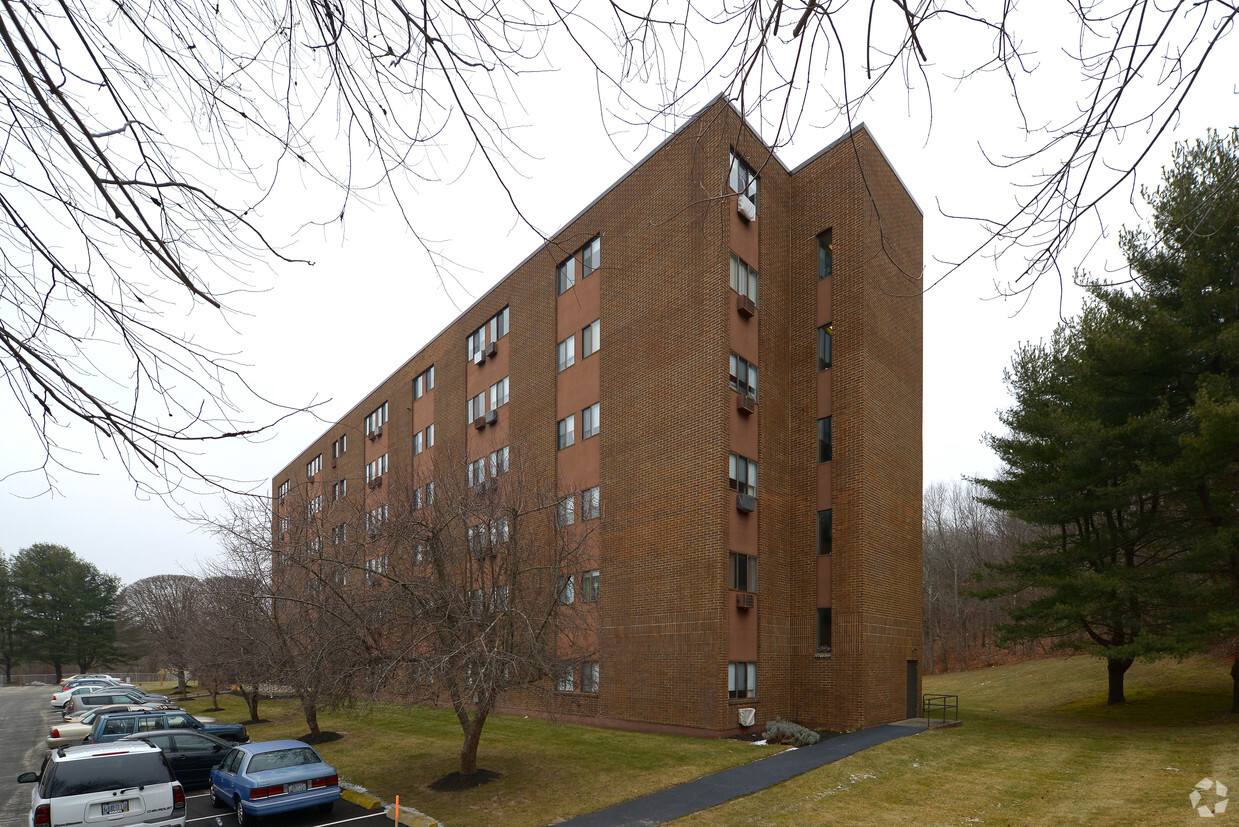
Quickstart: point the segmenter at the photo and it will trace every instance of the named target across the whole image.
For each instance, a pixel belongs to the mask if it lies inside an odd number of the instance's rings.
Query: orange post
[[[395,817],[394,819],[398,824],[399,820],[399,794],[395,798]]]

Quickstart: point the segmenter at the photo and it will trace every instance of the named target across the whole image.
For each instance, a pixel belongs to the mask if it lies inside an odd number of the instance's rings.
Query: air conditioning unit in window
[[[483,349],[479,349],[475,351],[473,359],[474,363],[480,365],[486,359],[486,355]]]
[[[740,708],[738,711],[738,721],[740,726],[747,727],[753,726],[755,723],[755,708]]]
[[[372,489],[376,489],[382,486],[382,477],[380,476],[373,479],[369,482],[369,487]]]
[[[738,609],[745,610],[750,609],[754,607],[754,595],[750,593],[736,593],[736,606]]]
[[[483,429],[486,425],[486,421],[485,416],[480,416],[475,418],[472,423],[475,428],[479,430]]]
[[[331,468],[334,468],[333,469],[337,467],[338,460],[334,457],[331,462]]]
[[[497,410],[492,410],[485,413],[484,418],[485,424],[492,425],[497,423]]]
[[[369,435],[369,439],[372,441],[382,436],[382,427],[380,426],[373,429]]]
[[[756,409],[756,402],[754,398],[742,393],[737,398],[737,408],[740,413],[747,415],[754,413]]]
[[[736,505],[738,510],[743,513],[751,513],[755,510],[756,504],[755,497],[751,495],[741,493],[737,495]]]
[[[739,194],[737,201],[737,211],[743,218],[750,222],[756,219],[756,206],[745,194]]]
[[[486,346],[484,353],[487,358],[496,356],[497,350],[496,343],[492,342]]]
[[[743,316],[750,318],[756,314],[756,305],[753,299],[743,295],[737,295],[737,301],[736,303],[738,312]]]

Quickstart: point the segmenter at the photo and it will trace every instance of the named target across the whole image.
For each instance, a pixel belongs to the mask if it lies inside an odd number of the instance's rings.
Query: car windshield
[[[310,747],[277,750],[258,754],[252,757],[247,769],[247,773],[255,773],[273,769],[311,764],[320,763],[320,757]]]
[[[82,760],[56,762],[48,789],[48,798],[53,798],[166,783],[172,780],[170,772],[159,752],[144,752],[101,756]]]

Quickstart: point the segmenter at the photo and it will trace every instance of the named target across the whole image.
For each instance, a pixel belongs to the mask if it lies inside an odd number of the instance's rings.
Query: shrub
[[[818,733],[792,722],[776,718],[776,720],[768,722],[763,736],[769,744],[787,744],[799,747],[807,746],[817,743],[820,738]]]

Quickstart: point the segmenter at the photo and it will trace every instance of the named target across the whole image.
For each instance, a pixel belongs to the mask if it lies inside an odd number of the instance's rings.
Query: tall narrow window
[[[321,453],[307,463],[306,470],[307,478],[313,478],[322,468],[322,455]]]
[[[571,335],[559,343],[557,357],[557,370],[561,372],[575,363],[575,335]]]
[[[490,335],[490,341],[493,343],[504,337],[508,331],[509,325],[509,307],[505,306],[489,321]]]
[[[817,554],[822,555],[832,554],[832,536],[833,532],[832,509],[826,509],[817,511]]]
[[[561,604],[568,605],[572,604],[574,600],[574,575],[568,575],[562,576],[558,579],[558,589],[559,601]]]
[[[755,556],[732,552],[730,552],[730,580],[729,585],[731,589],[749,592],[757,592],[757,580],[758,562]]]
[[[819,280],[832,275],[833,267],[833,244],[832,239],[833,233],[831,228],[818,235],[818,242],[819,254],[818,258]]]
[[[596,320],[582,329],[582,359],[590,356],[600,348],[600,321]]]
[[[509,377],[505,377],[490,387],[490,396],[491,410],[495,410],[507,403],[509,398],[508,390],[509,384]]]
[[[757,367],[733,352],[730,356],[730,382],[732,389],[756,400],[757,396],[758,376]]]
[[[582,439],[587,439],[598,434],[600,427],[599,419],[600,411],[600,403],[594,403],[594,404],[582,410]]]
[[[833,325],[829,324],[818,328],[818,370],[821,371],[831,367],[832,359],[832,343]]]
[[[582,270],[581,274],[583,278],[588,276],[599,267],[600,261],[600,237],[595,237],[583,247],[581,251],[582,257]]]
[[[485,414],[486,410],[486,392],[484,391],[467,401],[467,421],[472,422]]]
[[[731,662],[729,668],[728,697],[734,699],[756,697],[757,667],[756,662]]]
[[[434,366],[432,365],[415,379],[414,384],[414,400],[420,398],[428,391],[434,389]]]
[[[831,608],[817,608],[817,614],[818,648],[819,652],[831,652],[831,630],[832,621]]]
[[[819,451],[818,462],[826,462],[832,460],[832,436],[831,417],[827,416],[818,420],[818,437],[819,443],[818,447]]]
[[[746,263],[732,253],[730,260],[730,287],[741,295],[746,296],[755,303],[758,301],[758,274]]]
[[[600,596],[600,570],[591,570],[582,573],[581,580],[582,602],[595,602],[599,600]]]
[[[420,431],[414,434],[413,445],[413,453],[415,456],[419,454],[423,451],[423,444],[424,436]]]
[[[741,158],[733,150],[730,160],[730,172],[729,181],[731,189],[738,194],[745,195],[753,204],[755,208],[758,204],[758,178],[754,170]]]
[[[558,422],[558,448],[561,450],[574,444],[575,440],[575,415],[570,415]]]
[[[573,256],[558,265],[557,271],[558,289],[559,294],[562,294],[575,285],[575,256]]]
[[[575,523],[575,495],[570,495],[558,501],[557,508],[557,523],[561,528]]]
[[[581,676],[581,691],[585,693],[596,693],[598,690],[599,678],[599,663],[596,661],[586,661],[582,663]]]
[[[600,512],[600,488],[597,486],[585,489],[582,493],[582,520],[598,519]]]
[[[366,417],[364,433],[368,436],[377,436],[381,434],[381,429],[388,419],[388,403],[386,401]]]

